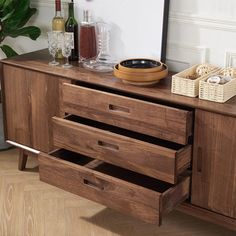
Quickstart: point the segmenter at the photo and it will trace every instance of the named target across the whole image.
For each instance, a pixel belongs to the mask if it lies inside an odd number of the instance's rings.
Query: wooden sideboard
[[[109,207],[151,223],[160,225],[162,217],[175,208],[188,214],[222,225],[236,231],[236,97],[223,104],[214,103],[192,98],[170,94],[170,77],[151,87],[140,87],[124,84],[109,73],[96,73],[87,71],[74,62],[74,68],[68,69],[48,66],[49,56],[46,50],[42,50],[1,61],[1,75],[5,131],[5,138],[21,148],[21,160],[28,156],[24,150],[38,150],[40,175],[41,180],[81,196],[101,203]],[[22,161],[20,170],[24,167],[25,161]]]

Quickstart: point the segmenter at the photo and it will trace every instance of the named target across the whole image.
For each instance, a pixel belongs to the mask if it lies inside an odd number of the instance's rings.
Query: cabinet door
[[[194,142],[193,165],[192,190],[192,195],[191,199],[192,203],[198,206],[203,207],[230,217],[236,218],[236,118],[226,116],[203,111],[197,109],[195,119],[195,131]]]
[[[33,148],[39,150],[47,152],[53,148],[52,139],[51,117],[59,114],[59,78],[46,74],[20,68],[12,66],[4,65],[3,70],[3,78],[4,94],[6,138],[10,140]]]

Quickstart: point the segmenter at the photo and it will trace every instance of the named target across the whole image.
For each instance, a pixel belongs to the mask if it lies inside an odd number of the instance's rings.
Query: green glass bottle
[[[78,61],[79,57],[79,48],[78,39],[79,35],[78,34],[79,30],[78,27],[78,23],[75,18],[74,15],[74,5],[73,0],[71,0],[68,7],[69,11],[68,18],[65,24],[65,31],[73,33],[74,39],[74,48],[72,49],[71,56],[70,55],[69,60],[74,61]]]

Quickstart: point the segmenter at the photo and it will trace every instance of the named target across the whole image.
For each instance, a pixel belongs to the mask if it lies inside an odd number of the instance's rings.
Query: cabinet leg
[[[24,169],[25,169],[28,156],[28,153],[27,155],[23,149],[19,149],[19,158],[18,165],[18,169],[22,171]]]

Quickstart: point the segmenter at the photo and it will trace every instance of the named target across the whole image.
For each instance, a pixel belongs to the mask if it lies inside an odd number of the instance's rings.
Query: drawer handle
[[[93,182],[86,179],[83,179],[83,181],[84,185],[85,185],[92,188],[97,190],[102,191],[104,190],[104,187],[99,185],[99,184]]]
[[[130,109],[129,108],[120,106],[109,104],[109,110],[115,112],[127,113],[128,115],[130,113]]]
[[[98,144],[99,146],[104,148],[113,150],[118,151],[119,150],[119,146],[115,144],[108,143],[103,141],[98,140]]]
[[[197,170],[198,172],[202,172],[202,148],[200,147],[198,147],[197,152]]]

